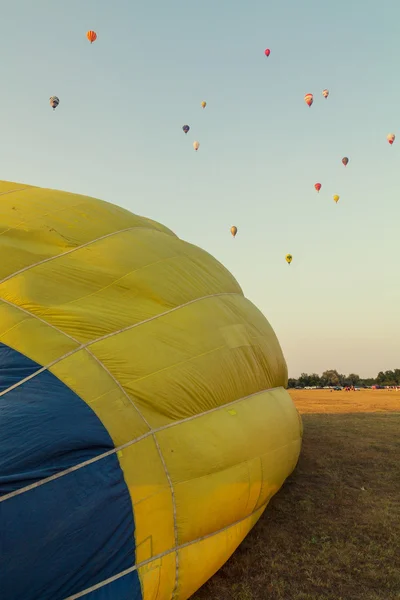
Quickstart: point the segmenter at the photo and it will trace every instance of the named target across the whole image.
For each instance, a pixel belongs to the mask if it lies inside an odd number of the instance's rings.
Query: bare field
[[[288,390],[300,414],[316,414],[320,413],[327,414],[360,413],[387,412],[400,412],[400,391],[394,390],[364,390],[352,392],[323,390],[293,390]]]
[[[324,390],[290,390],[291,395],[303,418],[304,432],[302,453],[295,471],[270,503],[260,521],[223,568],[194,595],[194,600],[400,600],[400,391],[368,390],[357,392],[332,392]]]

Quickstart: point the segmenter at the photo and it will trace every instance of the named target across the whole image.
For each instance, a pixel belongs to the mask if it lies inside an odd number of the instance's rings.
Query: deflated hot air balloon
[[[324,89],[322,93],[322,95],[323,95],[325,99],[327,99],[329,95],[329,93],[328,89]]]
[[[301,445],[302,422],[287,391],[287,368],[276,334],[260,311],[246,298],[234,277],[207,252],[180,239],[164,226],[111,204],[84,196],[0,181],[1,206],[0,267],[0,377],[1,409],[0,432],[0,522],[3,557],[0,572],[1,598],[65,600],[72,597],[144,600],[188,599],[232,555],[296,465]]]
[[[201,104],[202,108],[204,109],[207,105],[208,104],[204,101],[202,101]]]
[[[293,258],[291,254],[287,254],[285,258],[286,262],[290,265],[291,261],[292,263],[292,258]]]
[[[190,128],[188,125],[184,125],[182,128],[182,129],[186,135],[189,132]]]
[[[270,55],[270,51],[271,53],[270,49],[267,48],[264,53],[265,55],[265,56],[269,57]]]
[[[310,108],[313,103],[313,94],[309,93],[304,96],[304,99],[306,103]]]
[[[237,228],[236,226],[232,226],[230,230],[233,237],[235,237],[237,233]]]
[[[336,203],[338,202],[340,198],[339,195],[335,195],[334,194],[333,199],[335,202]]]
[[[317,192],[319,193],[320,190],[322,186],[321,183],[316,183],[314,186]]]
[[[390,145],[392,145],[395,140],[395,134],[392,133],[387,135],[387,139]]]
[[[87,39],[89,40],[91,44],[97,39],[97,35],[95,31],[89,30],[86,34]]]
[[[196,152],[197,152],[198,148],[199,150],[200,144],[198,141],[194,141],[196,142],[193,142],[193,147]]]
[[[51,108],[52,106],[53,110],[55,110],[59,104],[60,101],[58,97],[54,96],[51,96],[49,100]]]
[[[343,165],[346,166],[347,166],[347,165],[349,161],[348,157],[344,157],[342,160]]]

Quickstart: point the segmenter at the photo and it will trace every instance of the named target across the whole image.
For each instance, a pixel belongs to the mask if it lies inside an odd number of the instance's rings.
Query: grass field
[[[400,391],[368,390],[357,392],[331,392],[323,390],[290,390],[291,395],[303,418],[304,434],[302,453],[295,471],[270,503],[262,518],[225,566],[194,595],[195,600],[400,600]]]

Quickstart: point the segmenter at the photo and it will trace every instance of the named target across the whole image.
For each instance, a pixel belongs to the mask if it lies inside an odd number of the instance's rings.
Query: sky
[[[151,1],[144,2],[97,0],[40,1],[20,0],[2,6],[0,80],[2,84],[1,104],[0,179],[95,196],[163,223],[184,239],[205,249],[225,265],[238,280],[246,296],[264,313],[278,336],[292,377],[333,368],[367,377],[387,369],[400,368],[400,75],[399,2],[295,0],[265,2],[253,0]],[[97,32],[98,40],[90,46],[85,34],[90,28]],[[60,106],[53,112],[48,101],[53,94],[60,98]],[[305,93],[315,94],[311,109],[304,102]],[[386,134],[394,132],[399,138],[390,147]],[[229,234],[232,224],[239,228],[235,239]],[[185,123],[192,128],[186,137],[181,128]],[[290,266],[284,261],[287,253],[294,255]],[[331,92],[326,101],[321,94],[325,87]],[[345,155],[350,159],[346,169],[340,161]],[[313,189],[316,182],[323,183],[319,194]],[[192,146],[194,140],[201,142],[197,153]],[[269,59],[263,55],[266,47],[272,49]],[[332,199],[334,194],[341,196],[337,206]]]

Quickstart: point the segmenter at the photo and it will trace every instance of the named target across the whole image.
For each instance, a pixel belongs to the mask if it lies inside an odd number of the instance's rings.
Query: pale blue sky
[[[1,109],[0,178],[76,192],[105,199],[164,223],[183,238],[208,250],[236,276],[246,295],[264,312],[278,335],[292,375],[331,368],[368,376],[385,369],[400,367],[400,110],[399,37],[400,1],[296,0],[270,2],[250,0],[154,1],[110,0],[21,0],[3,3],[0,41]],[[98,32],[98,40],[91,46],[84,35],[89,28]],[[61,103],[54,113],[48,104],[50,95],[58,95]],[[306,92],[314,93],[314,105],[309,109],[302,98]],[[390,131],[399,136],[392,147],[385,140]],[[234,241],[228,230],[235,223],[239,233]],[[290,268],[283,259],[288,251],[294,256]],[[319,196],[312,186],[319,181],[323,186]],[[351,159],[347,168],[340,164],[343,155]],[[327,101],[320,94],[325,87],[331,91]],[[196,154],[191,145],[196,138],[201,146]],[[192,129],[186,137],[181,128],[187,123]],[[331,198],[336,192],[341,198],[337,206]],[[269,59],[264,56],[265,47],[272,49]],[[205,111],[199,106],[202,99],[208,101]]]

